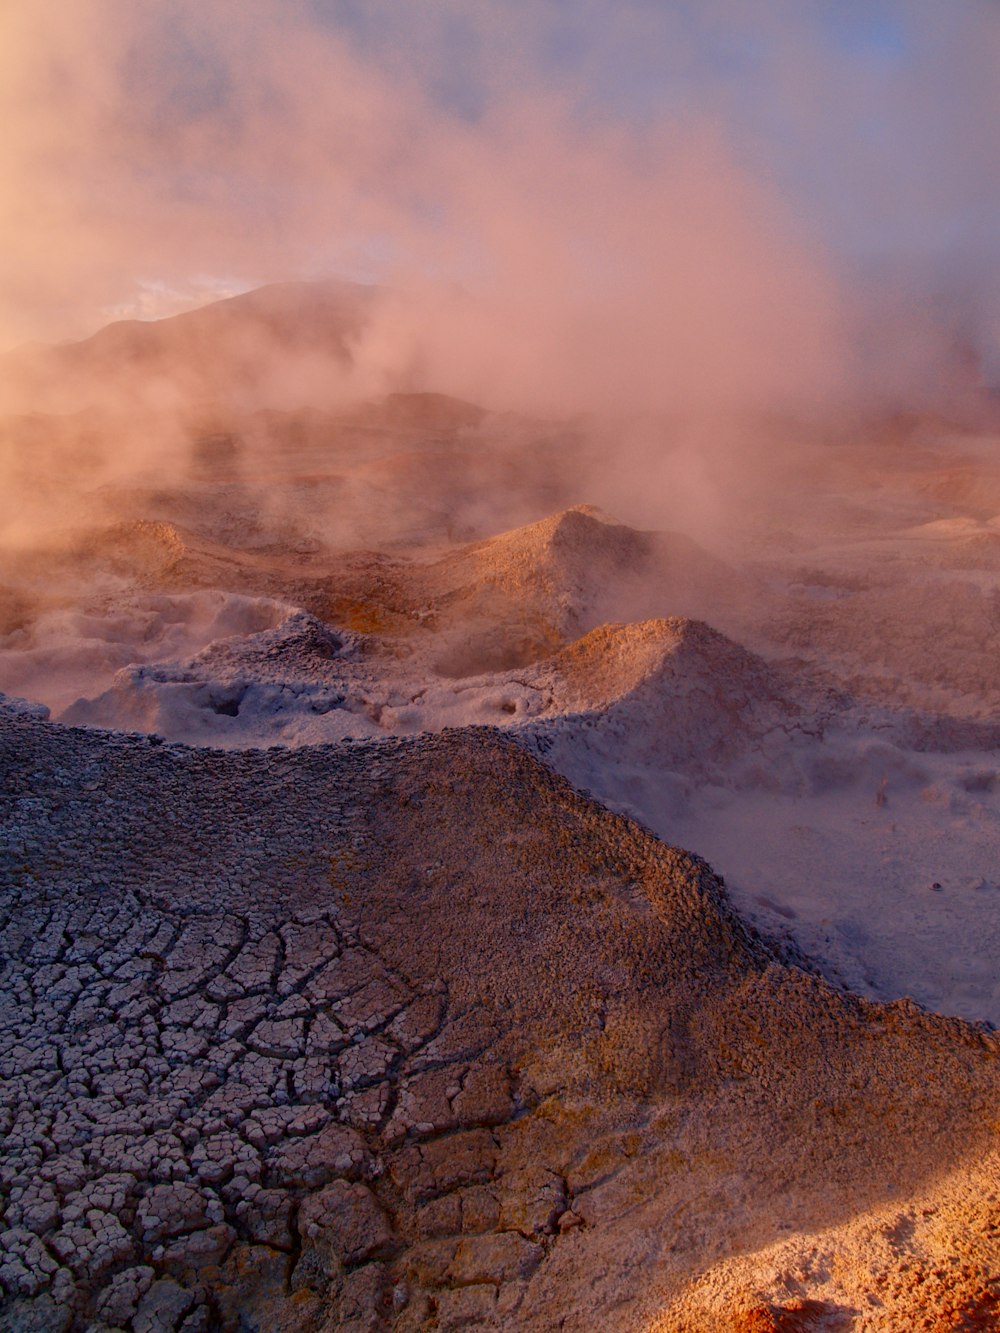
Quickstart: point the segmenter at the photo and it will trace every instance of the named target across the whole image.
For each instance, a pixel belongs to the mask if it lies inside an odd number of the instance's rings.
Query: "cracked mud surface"
[[[201,752],[135,737],[65,729],[0,709],[3,919],[2,1327],[20,1330],[620,1329],[720,1327],[672,1312],[686,1286],[729,1257],[877,1208],[891,1209],[993,1144],[999,1043],[994,1035],[902,1005],[870,1005],[791,965],[740,923],[709,868],[581,796],[502,735],[485,729],[296,751]],[[988,1215],[957,1213],[975,1273],[998,1258]]]

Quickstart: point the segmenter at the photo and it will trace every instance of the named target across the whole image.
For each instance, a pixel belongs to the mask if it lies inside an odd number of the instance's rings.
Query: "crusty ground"
[[[866,1217],[902,1215],[977,1163],[992,1173],[1000,1045],[994,1035],[899,1004],[870,1005],[795,967],[740,923],[710,868],[587,799],[497,731],[476,728],[411,739],[226,754],[56,726],[8,710],[0,715],[3,833],[3,1326],[15,1329],[335,1330],[740,1328],[739,1319],[777,1319],[783,1296],[762,1278],[715,1279],[742,1255],[767,1254],[787,1238],[867,1226]],[[940,1213],[938,1251],[952,1246],[984,1301],[994,1244],[981,1188]],[[955,1284],[936,1278],[926,1286],[943,1319],[957,1301]],[[720,1300],[693,1324],[692,1292],[707,1281]],[[900,1328],[867,1312],[864,1329]]]

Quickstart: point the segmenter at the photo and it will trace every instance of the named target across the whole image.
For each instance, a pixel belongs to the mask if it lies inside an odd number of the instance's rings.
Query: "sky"
[[[776,362],[801,345],[819,361],[873,283],[902,272],[917,290],[962,289],[978,338],[991,348],[1000,343],[1000,152],[1000,7],[995,0],[618,0],[430,0],[404,5],[386,0],[66,0],[46,6],[13,0],[0,11],[0,240],[0,345],[83,336],[115,316],[152,318],[269,281],[334,275],[396,285],[450,284],[513,302],[512,322],[558,324],[646,291],[676,307],[681,322],[732,328],[742,350],[763,338]]]

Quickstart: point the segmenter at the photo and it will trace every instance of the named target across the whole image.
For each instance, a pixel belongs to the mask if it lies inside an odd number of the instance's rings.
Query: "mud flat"
[[[990,1327],[1000,1254],[993,1187],[1000,1040],[987,1030],[928,1014],[909,1002],[876,1005],[833,987],[743,924],[710,867],[580,794],[504,734],[485,728],[286,750],[201,751],[140,736],[63,728],[9,707],[0,713],[3,832],[3,1318],[9,1329],[109,1330],[654,1329],[873,1329]]]

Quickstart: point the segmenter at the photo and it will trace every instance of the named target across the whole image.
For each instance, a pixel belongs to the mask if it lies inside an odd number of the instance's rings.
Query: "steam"
[[[929,0],[864,8],[779,2],[763,17],[725,0],[694,7],[582,4],[568,17],[557,3],[350,7],[327,0],[252,0],[240,6],[180,0],[166,11],[121,0],[81,0],[52,24],[38,7],[9,6],[0,19],[1,198],[0,343],[83,337],[117,316],[153,317],[277,280],[355,277],[362,288],[283,288],[159,325],[153,341],[125,322],[76,349],[12,351],[0,366],[0,406],[9,414],[0,445],[0,525],[9,549],[77,519],[78,497],[111,487],[184,485],[202,439],[244,429],[253,412],[310,408],[340,417],[394,390],[432,390],[532,418],[585,420],[594,448],[565,458],[566,475],[592,478],[598,492],[565,498],[598,501],[636,521],[672,522],[679,511],[715,527],[727,508],[723,491],[758,474],[776,415],[824,429],[875,409],[964,403],[996,368],[1000,297],[989,281],[1000,180],[993,144],[999,28],[986,0],[942,8]],[[34,412],[62,417],[29,427],[15,417]],[[629,466],[593,467],[603,448]]]
[[[7,196],[18,200],[2,236],[17,285],[0,293],[8,336],[30,330],[61,334],[110,308],[148,310],[151,286],[202,289],[206,274],[239,274],[247,287],[265,280],[355,270],[383,249],[382,284],[395,292],[358,351],[361,382],[421,372],[431,387],[520,409],[554,411],[657,407],[824,392],[838,373],[837,295],[830,276],[780,195],[747,168],[707,111],[643,128],[617,123],[581,124],[578,89],[543,89],[540,69],[471,121],[430,100],[416,77],[401,79],[358,55],[336,29],[309,21],[302,5],[251,4],[235,26],[224,6],[180,4],[170,17],[177,30],[116,0],[85,2],[54,35],[24,13],[7,18],[11,85],[5,119],[15,130],[7,151]]]
[[[111,312],[150,315],[276,279],[344,274],[375,280],[398,294],[364,344],[373,376],[420,368],[440,388],[532,410],[610,410],[803,400],[895,379],[914,387],[939,330],[914,300],[902,365],[887,338],[872,370],[872,342],[856,356],[862,287],[847,280],[844,255],[902,254],[928,284],[961,261],[983,272],[994,245],[1000,178],[993,147],[999,26],[990,3],[879,5],[866,18],[850,6],[779,3],[764,18],[723,0],[696,8],[583,5],[572,22],[554,4],[370,6],[363,21],[338,4],[256,0],[240,7],[180,0],[168,12],[119,0],[82,0],[53,24],[31,7],[9,7],[2,20],[4,271],[0,293],[0,341],[79,336],[101,326]],[[992,356],[998,293],[980,291],[966,320]],[[896,56],[874,45],[879,23],[906,48]]]

